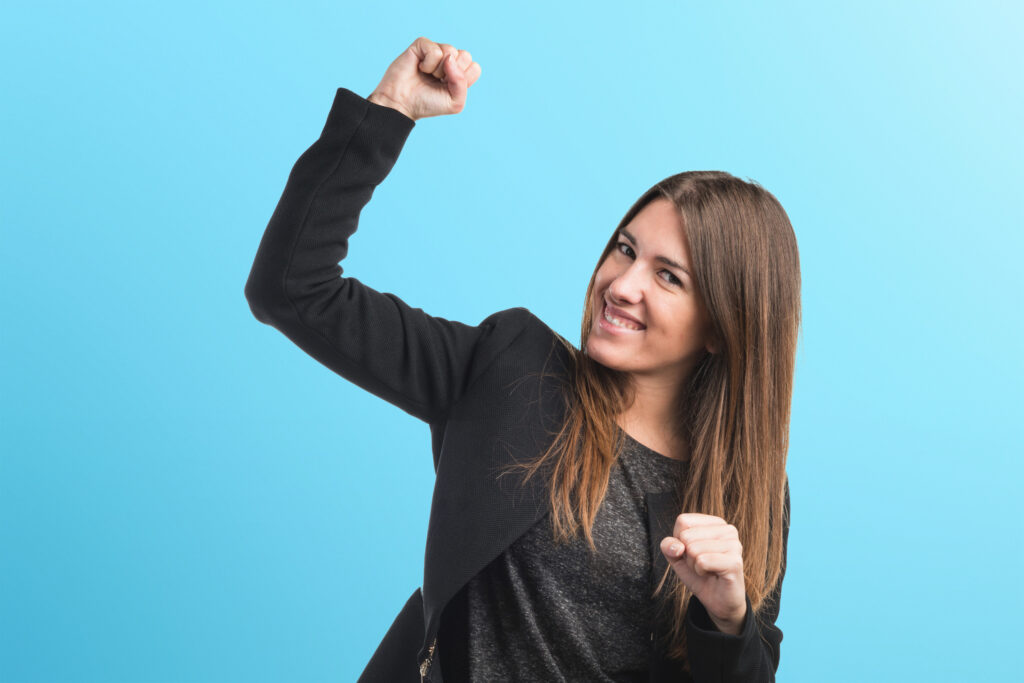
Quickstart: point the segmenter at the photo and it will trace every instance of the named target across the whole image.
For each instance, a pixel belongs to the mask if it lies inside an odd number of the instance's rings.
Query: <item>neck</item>
[[[681,416],[678,411],[678,395],[679,381],[669,382],[634,377],[633,385],[634,393],[632,404],[617,416],[617,422],[620,427],[641,443],[666,456],[678,459],[688,459],[687,446],[679,430]]]

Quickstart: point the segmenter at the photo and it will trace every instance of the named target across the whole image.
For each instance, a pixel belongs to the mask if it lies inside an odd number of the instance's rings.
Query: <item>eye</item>
[[[631,258],[634,256],[631,245],[624,241],[619,241],[616,246],[618,251]],[[682,282],[669,270],[666,269],[661,271],[667,274],[668,278],[666,281],[673,285],[682,286]],[[624,249],[629,251],[624,251]]]
[[[668,281],[673,284],[681,286],[682,283],[674,274],[667,270],[663,270],[662,272],[667,273],[670,279]]]

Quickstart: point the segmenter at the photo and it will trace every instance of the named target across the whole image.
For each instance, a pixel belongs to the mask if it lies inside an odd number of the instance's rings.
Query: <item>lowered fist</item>
[[[720,631],[736,635],[742,631],[746,615],[746,594],[741,545],[736,528],[720,517],[697,513],[684,513],[677,517],[672,537],[662,539],[660,547],[671,567],[706,609],[712,620]]]

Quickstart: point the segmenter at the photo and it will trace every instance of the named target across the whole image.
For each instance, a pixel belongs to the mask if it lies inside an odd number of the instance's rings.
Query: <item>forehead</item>
[[[685,257],[688,253],[688,248],[683,219],[675,205],[669,199],[659,198],[650,202],[641,209],[624,228],[646,247],[656,251],[661,255],[681,261],[686,261]]]

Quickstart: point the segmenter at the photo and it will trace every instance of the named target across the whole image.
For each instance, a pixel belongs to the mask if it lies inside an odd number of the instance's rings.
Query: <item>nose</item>
[[[636,261],[631,266],[617,275],[608,286],[608,295],[614,304],[636,304],[642,299],[643,291],[642,273]]]

